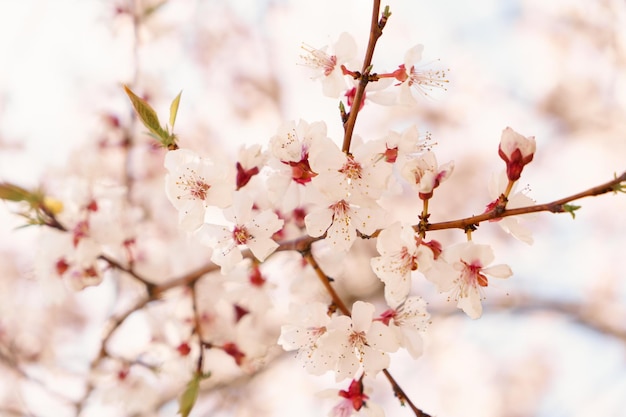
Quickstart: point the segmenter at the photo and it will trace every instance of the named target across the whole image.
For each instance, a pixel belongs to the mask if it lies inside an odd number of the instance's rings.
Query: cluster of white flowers
[[[229,163],[185,148],[168,150],[164,163],[167,172],[165,194],[178,213],[179,228],[205,246],[212,262],[219,267],[208,291],[197,289],[199,299],[210,297],[195,308],[195,326],[175,343],[175,352],[184,357],[198,351],[189,347],[195,332],[202,349],[209,348],[204,369],[230,356],[234,365],[249,373],[256,370],[275,341],[286,350],[294,350],[306,370],[316,375],[332,371],[337,381],[352,379],[349,391],[340,391],[341,403],[332,410],[337,415],[349,415],[365,406],[372,415],[380,415],[376,406],[366,402],[362,381],[389,367],[390,354],[403,347],[414,359],[422,354],[422,335],[430,322],[425,300],[414,292],[414,281],[425,278],[472,318],[481,317],[488,277],[507,278],[513,274],[507,265],[491,265],[495,257],[490,245],[475,243],[468,232],[464,242],[446,246],[428,236],[428,202],[454,171],[454,162],[438,163],[435,153],[421,139],[416,125],[399,132],[390,131],[382,138],[353,137],[348,149],[341,149],[327,134],[326,123],[299,121],[285,122],[268,141],[267,149],[260,146],[242,147],[235,161]],[[264,316],[272,310],[271,286],[259,267],[276,251],[294,249],[287,243],[309,239],[306,249],[298,249],[328,287],[333,279],[316,262],[322,247],[337,255],[353,251],[357,240],[375,238],[378,256],[368,256],[368,265],[384,286],[384,304],[358,300],[348,310],[332,292],[324,299],[312,293],[292,305],[288,320],[283,320],[280,335],[261,331]],[[125,226],[132,222],[123,216],[121,197],[96,194],[85,185],[58,218],[63,232],[53,231],[65,238],[53,251],[46,251],[40,264],[50,272],[66,278],[76,290],[102,281],[102,258],[110,247],[127,248],[139,232]],[[369,95],[376,102],[405,105],[415,103],[414,92],[423,94],[426,88],[445,86],[445,73],[421,71],[414,66],[421,58],[421,44],[408,50],[404,62],[394,72],[377,74],[369,83],[383,86]],[[536,142],[506,127],[498,150],[507,170],[489,186],[493,200],[486,211],[533,204],[523,193],[510,194],[524,166],[532,160]],[[307,46],[305,63],[316,70],[325,94],[336,97],[345,92],[350,107],[350,93],[356,72],[346,69],[355,55],[356,43],[345,33],[334,47],[334,55]],[[417,209],[421,224],[407,224],[383,201],[401,197],[407,190],[425,203]],[[531,234],[512,218],[496,219],[505,230],[525,242],[532,243]],[[124,265],[132,265],[132,255],[108,251]],[[277,266],[286,275],[290,275],[284,263]],[[216,351],[220,356],[210,362]],[[398,84],[383,83],[395,79]]]

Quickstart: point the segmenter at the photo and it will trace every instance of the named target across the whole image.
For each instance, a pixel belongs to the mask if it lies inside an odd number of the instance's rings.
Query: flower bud
[[[525,137],[508,127],[502,132],[501,141],[499,147],[499,155],[507,163],[507,176],[510,181],[517,181],[520,177],[524,166],[532,161],[536,147],[535,139],[533,136],[529,137]]]

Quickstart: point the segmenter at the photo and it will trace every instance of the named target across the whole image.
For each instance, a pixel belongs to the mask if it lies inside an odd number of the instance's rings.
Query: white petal
[[[375,311],[375,307],[371,304],[366,302],[358,301],[353,304],[352,313],[352,326],[354,331],[359,332],[363,331],[366,332],[370,327],[372,323],[372,319]]]
[[[252,239],[247,241],[246,244],[251,251],[258,260],[263,261],[272,253],[279,247],[279,244],[269,238],[260,238],[258,239]]]
[[[481,297],[479,291],[473,287],[468,290],[466,297],[460,297],[457,304],[457,307],[463,310],[470,318],[475,319],[480,318],[482,313]]]
[[[369,345],[376,349],[386,352],[394,352],[398,350],[399,346],[399,341],[395,332],[388,326],[379,321],[373,321],[370,329],[367,333],[367,340]]]
[[[507,278],[511,276],[512,272],[511,268],[507,265],[503,264],[498,264],[500,265],[496,265],[486,268],[482,268],[482,272],[488,275],[498,278]]]
[[[322,209],[318,209],[308,214],[305,218],[305,224],[308,234],[313,237],[318,237],[322,235],[326,232],[328,228],[331,224],[333,217],[333,211],[327,208]]]

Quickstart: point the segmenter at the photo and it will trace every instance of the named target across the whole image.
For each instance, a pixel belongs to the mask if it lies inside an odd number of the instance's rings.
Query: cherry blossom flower
[[[320,375],[329,370],[334,369],[335,362],[332,358],[332,355],[319,340],[327,331],[327,326],[330,321],[327,304],[317,302],[302,304],[291,304],[289,316],[293,324],[286,324],[281,327],[281,332],[278,342],[286,351],[298,350],[296,357],[304,364],[304,368],[310,373],[316,375]]]
[[[327,326],[328,332],[320,340],[328,350],[332,351],[336,359],[336,381],[355,376],[358,370],[362,368],[365,373],[372,375],[388,367],[390,361],[388,352],[394,352],[399,348],[399,343],[394,333],[390,328],[379,321],[373,321],[375,308],[372,304],[357,300],[353,305],[351,317],[345,316],[333,316]]]
[[[532,216],[528,214],[523,217],[519,216],[512,216],[490,220],[491,222],[495,222],[506,232],[512,235],[517,239],[530,245],[533,243],[533,238],[530,230],[525,227],[520,223],[523,218],[527,219]],[[499,201],[499,197],[506,190],[509,180],[504,170],[500,175],[494,174],[489,183],[489,191],[490,197],[495,199],[487,207],[485,212],[491,211]],[[525,195],[523,191],[515,192],[515,185],[514,185],[508,198],[506,207],[510,209],[535,205],[535,201]]]
[[[384,151],[379,154],[382,159],[389,163],[395,163],[400,158],[405,157],[410,154],[423,151],[427,149],[427,144],[420,140],[418,129],[416,125],[411,125],[401,133],[391,131],[383,138],[372,142],[384,143]]]
[[[532,161],[536,148],[536,144],[534,136],[526,137],[516,132],[512,128],[508,127],[503,130],[499,147],[499,155],[505,162],[507,166],[506,170],[509,181],[517,181],[520,177],[524,166]]]
[[[279,245],[272,239],[272,235],[282,228],[284,223],[272,210],[265,210],[256,214],[253,213],[253,200],[246,195],[238,192],[234,198],[232,206],[224,210],[224,217],[235,225],[230,227],[204,223],[198,230],[197,234],[201,241],[213,248],[212,261],[221,266],[222,273],[229,273],[243,258],[239,245],[246,245],[258,260],[264,261]]]
[[[330,142],[326,135],[326,126],[324,122],[316,122],[309,124],[301,119],[297,125],[293,121],[286,123],[280,127],[276,135],[270,139],[270,153],[273,158],[269,162],[274,171],[269,177],[268,182],[269,200],[279,205],[282,210],[291,211],[303,204],[305,200],[305,191],[311,183],[311,180],[318,174],[311,168],[309,160],[311,154],[315,153],[317,148],[323,148],[328,145],[322,145],[321,142]]]
[[[395,99],[390,99],[391,95],[389,93],[377,94],[378,97],[371,97],[372,101],[385,105],[401,104],[402,105],[415,105],[417,102],[412,93],[412,90],[416,90],[419,94],[424,95],[436,88],[446,89],[447,82],[445,70],[425,70],[418,68],[415,64],[421,61],[424,45],[418,44],[408,50],[405,54],[404,63],[400,65],[395,71],[385,74],[378,74],[382,78],[395,78],[399,83],[395,85],[398,89]]]
[[[382,256],[371,258],[372,269],[385,285],[385,298],[393,304],[398,304],[408,296],[411,286],[411,273],[419,269],[423,271],[429,268],[432,264],[434,257],[432,250],[422,245],[420,237],[410,225],[402,225],[398,222],[381,231],[377,239],[377,250]]]
[[[179,212],[179,222],[182,229],[188,231],[195,230],[203,224],[207,207],[212,206],[223,208],[231,204],[234,187],[234,180],[226,169],[215,164],[207,158],[202,158],[190,149],[178,149],[167,153],[164,164],[168,171],[166,178],[166,193],[169,200]]]
[[[364,385],[361,379],[353,379],[350,384],[348,390],[328,390],[320,394],[320,396],[332,398],[339,396],[340,398],[339,402],[334,406],[329,414],[330,417],[348,417],[362,414],[369,417],[383,417],[384,413],[381,407],[369,400],[369,396],[365,392]]]
[[[392,166],[380,158],[380,154],[375,147],[364,144],[359,144],[359,139],[353,140],[353,150],[351,154],[347,154],[341,151],[335,143],[329,141],[325,143],[326,146],[310,158],[311,167],[319,174],[313,179],[313,184],[323,193],[329,188],[343,190],[345,196],[350,198],[350,201],[359,204],[372,205],[381,195],[385,191],[387,182],[392,172]]]
[[[262,150],[261,146],[257,144],[250,146],[244,146],[240,148],[236,165],[237,174],[236,179],[236,187],[238,191],[249,183],[252,178],[258,174],[266,162],[267,156]]]
[[[99,285],[103,278],[101,265],[97,261],[102,252],[102,246],[92,238],[85,235],[76,241],[72,234],[61,232],[51,229],[44,229],[40,238],[42,244],[37,254],[37,266],[38,276],[51,279],[55,277],[62,278],[71,289],[79,291],[89,286]]]
[[[507,278],[511,276],[512,272],[509,266],[503,264],[487,267],[494,259],[493,251],[489,245],[479,244],[469,241],[445,248],[441,256],[448,264],[449,268],[432,268],[426,272],[426,277],[437,285],[440,291],[450,291],[450,298],[457,300],[457,307],[461,309],[470,317],[474,319],[479,318],[482,313],[481,299],[483,299],[482,288],[487,287],[488,283],[487,275],[498,278]]]
[[[361,234],[370,235],[385,223],[384,213],[380,207],[365,207],[353,204],[348,200],[343,189],[337,187],[326,190],[326,194],[321,194],[318,207],[312,208],[310,213],[305,218],[305,223],[308,235],[316,237],[326,234],[326,239],[332,246],[344,251],[349,250],[357,236],[357,229]]]
[[[317,49],[307,45],[301,46],[307,54],[301,56],[304,64],[313,69],[314,73],[313,78],[322,78],[322,83],[323,93],[328,97],[338,98],[342,92],[346,90],[346,84],[342,67],[343,65],[348,63],[356,56],[357,46],[353,38],[347,33],[342,33],[339,37],[338,41],[333,45],[333,54],[326,53],[326,47]]]
[[[390,327],[395,333],[400,346],[406,348],[412,357],[416,359],[422,354],[423,344],[421,333],[424,332],[429,322],[430,315],[426,311],[426,303],[421,297],[413,296],[405,299],[398,303],[394,300],[386,297],[387,302],[391,308],[382,313],[377,320],[379,320]]]
[[[410,160],[401,168],[401,172],[404,178],[413,186],[417,189],[420,198],[424,200],[431,198],[435,189],[452,174],[455,162],[451,161],[441,166],[438,166],[435,154],[431,151],[427,151],[418,157]]]

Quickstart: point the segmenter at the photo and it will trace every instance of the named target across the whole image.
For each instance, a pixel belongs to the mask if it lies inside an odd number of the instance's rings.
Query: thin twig
[[[382,28],[379,24],[378,18],[380,11],[380,0],[374,0],[373,4],[369,39],[365,58],[362,66],[361,75],[356,91],[354,100],[347,120],[344,125],[344,136],[342,148],[343,152],[349,153],[351,141],[356,121],[357,116],[360,110],[360,105],[367,85],[369,81],[369,73],[374,51],[377,41],[382,34]]]
[[[610,181],[570,196],[548,203],[529,206],[512,209],[506,209],[500,212],[493,210],[482,214],[461,219],[430,224],[426,226],[426,230],[432,231],[437,230],[460,228],[465,230],[469,226],[478,224],[485,221],[512,216],[546,211],[554,213],[561,213],[566,212],[564,205],[582,198],[601,195],[611,192],[615,192],[617,186],[626,181],[626,171],[623,174]]]
[[[310,251],[306,251],[308,252],[303,253],[303,258],[309,263],[316,273],[320,281],[323,285],[331,297],[334,304],[344,315],[349,316],[351,315],[350,311],[331,285],[331,280],[322,270]]]

